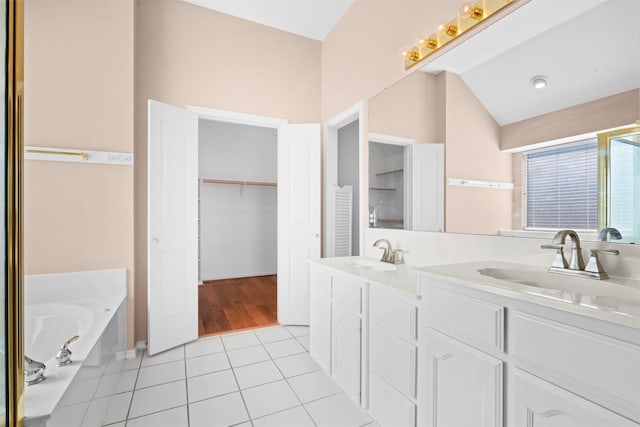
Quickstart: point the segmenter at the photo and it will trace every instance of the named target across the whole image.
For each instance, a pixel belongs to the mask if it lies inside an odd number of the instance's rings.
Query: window
[[[523,181],[525,207],[524,212],[524,229],[555,229],[598,230],[598,146],[596,138],[523,154]]]

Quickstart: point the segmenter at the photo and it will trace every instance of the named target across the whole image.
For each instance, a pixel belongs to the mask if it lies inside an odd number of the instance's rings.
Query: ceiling
[[[316,40],[322,41],[350,7],[354,0],[184,0],[184,1],[254,22]]]
[[[640,0],[532,0],[506,17],[425,66],[422,71],[436,74],[443,70],[449,70],[459,75],[500,125],[504,125],[640,87],[640,26],[634,24],[628,17],[640,15]],[[535,90],[529,82],[536,75],[547,76],[549,83],[544,89]]]

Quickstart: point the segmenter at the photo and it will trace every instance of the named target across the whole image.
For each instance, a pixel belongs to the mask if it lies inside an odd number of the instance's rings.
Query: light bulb
[[[464,1],[460,6],[458,10],[458,16],[463,19],[470,18],[477,20],[482,20],[484,12],[482,8],[476,6],[470,1]]]
[[[417,37],[416,42],[416,46],[419,48],[426,48],[430,49],[435,50],[438,46],[437,40],[435,40],[429,36],[425,34],[421,34]]]

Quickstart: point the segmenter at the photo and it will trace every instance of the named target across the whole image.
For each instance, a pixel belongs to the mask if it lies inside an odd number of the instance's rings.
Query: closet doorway
[[[200,247],[199,194],[201,183],[199,176],[199,120],[209,120],[226,123],[275,129],[277,136],[277,228],[276,232],[277,296],[277,323],[288,325],[309,325],[309,287],[308,260],[320,258],[320,124],[289,124],[286,120],[198,107],[181,108],[149,99],[148,104],[148,218],[147,257],[148,350],[151,355],[196,339],[198,335],[198,296]],[[221,249],[231,255],[236,262],[241,262],[258,246],[257,241],[236,247],[237,232],[229,241],[215,240],[213,250]],[[243,175],[241,184],[211,182],[206,184],[223,186],[228,190],[247,192],[251,184]],[[212,176],[209,180],[230,181],[228,177]],[[272,187],[261,182],[257,186]]]
[[[198,132],[199,218],[199,250],[198,331],[200,336],[229,331],[277,324],[277,129],[203,119],[199,119]]]

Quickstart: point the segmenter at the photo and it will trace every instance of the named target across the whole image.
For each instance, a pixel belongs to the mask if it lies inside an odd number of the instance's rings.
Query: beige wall
[[[320,42],[280,31],[175,0],[167,1],[136,0],[135,45],[136,52],[135,75],[135,254],[136,276],[135,296],[136,302],[135,341],[147,339],[146,278],[146,231],[147,227],[146,196],[146,100],[150,98],[178,106],[194,105],[226,110],[288,119],[291,122],[320,122]]]
[[[352,6],[325,39],[322,44],[322,121],[328,120],[361,100],[367,100],[385,88],[393,84],[412,71],[406,72],[399,52],[403,46],[411,46],[420,33],[431,33],[444,17],[454,17],[457,11],[459,0],[355,0]]]
[[[133,0],[110,1],[106,0],[63,1],[27,0],[25,7],[25,145],[107,151],[133,152]],[[37,161],[25,161],[25,225],[24,238],[26,275],[113,268],[128,268],[127,317],[133,319],[133,167]],[[133,343],[133,323],[129,322],[127,333],[129,348]]]
[[[499,142],[500,128],[492,117],[459,76],[449,72],[443,72],[438,77],[444,80],[445,173],[447,178],[453,178],[505,182],[512,182],[512,160],[510,154],[500,152]],[[500,229],[510,228],[512,221],[511,214],[512,194],[511,190],[456,186],[447,185],[445,193],[445,231],[450,232],[484,234],[497,234]]]
[[[437,139],[437,90],[436,77],[430,74],[419,72],[406,77],[390,87],[379,93],[368,101],[368,128],[369,132],[402,137],[413,139],[420,143],[439,143],[444,142]]]
[[[640,90],[636,89],[539,116],[501,127],[501,149],[511,149],[526,146],[532,144],[599,131],[606,129],[633,124],[640,119]]]

